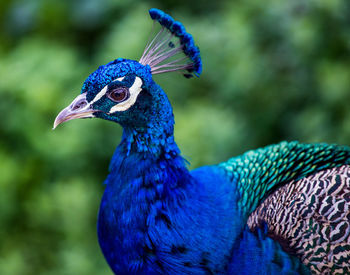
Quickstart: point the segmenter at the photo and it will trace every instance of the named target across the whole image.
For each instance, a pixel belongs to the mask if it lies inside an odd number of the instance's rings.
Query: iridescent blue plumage
[[[112,158],[98,217],[98,239],[105,258],[115,274],[307,274],[312,270],[316,270],[304,255],[307,251],[294,251],[282,237],[277,238],[267,223],[251,214],[272,193],[282,201],[278,207],[289,208],[283,202],[284,193],[280,193],[281,187],[291,185],[298,180],[309,177],[308,189],[321,187],[316,174],[340,166],[344,177],[350,162],[350,148],[321,144],[301,144],[297,142],[285,142],[249,152],[218,165],[208,166],[189,171],[177,145],[174,140],[174,118],[171,105],[164,91],[153,81],[152,74],[176,70],[192,72],[199,76],[201,69],[199,50],[194,44],[192,36],[187,33],[181,23],[175,21],[168,15],[157,9],[151,9],[150,16],[162,25],[162,29],[148,45],[139,62],[126,59],[118,59],[100,67],[87,78],[83,85],[81,93],[56,119],[54,127],[63,122],[74,118],[97,117],[119,123],[123,128],[122,139]],[[259,221],[258,227],[251,231],[247,224],[249,216]],[[299,237],[309,232],[309,228],[295,229]],[[185,58],[168,61],[177,53],[185,54]],[[343,236],[347,236],[346,226],[341,223],[344,232]],[[339,205],[346,204],[338,196]],[[340,190],[341,182],[333,189]],[[335,262],[325,262],[330,267]],[[314,199],[316,191],[309,196]],[[172,42],[174,37],[181,42]],[[304,207],[309,202],[301,201]],[[189,63],[178,63],[190,59]]]
[[[118,58],[102,66],[99,66],[98,69],[91,74],[89,76],[84,82],[80,93],[87,93],[87,98],[90,102],[102,88],[113,81],[115,79],[119,77],[124,76],[131,72],[139,76],[143,79],[146,84],[151,83],[152,79],[151,72],[150,74],[151,68],[147,65],[145,66],[136,61],[122,58]]]

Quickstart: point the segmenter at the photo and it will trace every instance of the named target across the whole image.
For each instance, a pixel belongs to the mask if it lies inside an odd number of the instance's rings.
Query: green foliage
[[[82,82],[99,65],[118,57],[139,59],[152,26],[146,10],[152,7],[161,8],[183,22],[201,49],[204,73],[200,79],[187,80],[177,73],[154,77],[168,94],[173,104],[176,122],[176,140],[193,167],[205,164],[218,163],[247,150],[283,140],[299,140],[303,142],[321,142],[349,144],[350,132],[350,54],[350,4],[347,0],[247,1],[207,1],[145,1],[81,0],[77,1],[41,0],[7,0],[0,3],[1,30],[0,35],[0,138],[0,274],[111,274],[98,247],[96,233],[96,216],[109,161],[121,135],[121,128],[113,123],[96,120],[73,121],[63,125],[53,132],[51,128],[55,115],[79,93]]]

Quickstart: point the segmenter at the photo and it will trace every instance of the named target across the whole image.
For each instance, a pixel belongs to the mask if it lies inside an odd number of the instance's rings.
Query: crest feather
[[[194,43],[192,35],[186,32],[185,28],[180,22],[176,21],[169,15],[158,9],[150,9],[149,13],[154,22],[160,24],[161,28],[159,32],[157,32],[153,39],[148,42],[143,53],[139,63],[150,66],[152,75],[174,71],[184,71],[184,75],[189,78],[194,73],[198,78],[202,71],[202,66],[199,48]]]

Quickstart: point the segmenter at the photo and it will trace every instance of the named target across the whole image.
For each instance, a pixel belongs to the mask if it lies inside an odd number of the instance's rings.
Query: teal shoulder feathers
[[[249,151],[240,156],[232,158],[226,162],[220,164],[229,179],[236,182],[238,191],[240,195],[238,204],[245,216],[249,215],[257,206],[261,200],[278,188],[291,181],[297,180],[327,168],[337,167],[343,165],[350,164],[350,147],[325,144],[305,144],[294,141],[295,142],[282,142],[278,144],[265,147],[260,149]]]

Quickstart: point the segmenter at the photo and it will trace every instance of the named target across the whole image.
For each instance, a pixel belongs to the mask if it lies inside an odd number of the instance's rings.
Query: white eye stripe
[[[90,103],[91,104],[95,103],[96,102],[100,99],[105,95],[107,91],[108,85],[107,85],[102,89],[101,90]],[[121,81],[126,77],[124,76],[122,77],[120,77],[112,81]]]
[[[125,76],[121,77],[120,77],[112,81],[117,81],[121,82],[125,77]]]
[[[135,103],[138,96],[142,89],[143,82],[142,81],[139,77],[136,77],[134,82],[132,86],[129,89],[130,95],[129,99],[118,104],[114,106],[110,109],[109,113],[113,113],[119,111],[124,111],[130,108]]]
[[[106,94],[108,86],[106,85],[95,97],[90,103],[91,104],[95,103],[96,102],[100,99]]]

